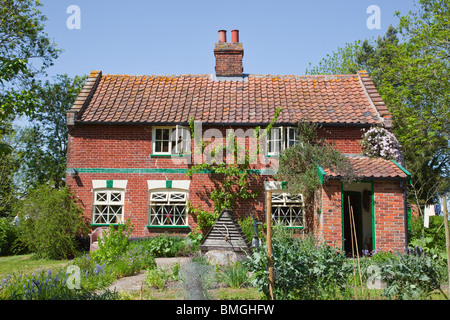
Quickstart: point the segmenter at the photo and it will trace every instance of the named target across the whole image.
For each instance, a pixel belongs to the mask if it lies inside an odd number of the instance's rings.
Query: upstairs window
[[[190,132],[187,128],[180,126],[173,127],[154,127],[152,133],[153,148],[152,149],[153,154],[158,155],[170,155],[175,154],[184,155],[190,153]]]
[[[94,190],[94,194],[92,222],[94,224],[118,224],[123,223],[124,203],[124,191],[117,189],[111,189],[105,190],[102,189],[98,190]]]
[[[273,127],[270,132],[267,138],[267,155],[271,156],[280,155],[285,149],[294,145],[295,144],[299,143],[299,134],[297,128],[291,127]]]
[[[149,226],[182,226],[187,225],[187,192],[183,190],[164,189],[166,190],[155,190],[150,193],[149,212]]]
[[[273,192],[271,200],[272,212],[272,222],[275,224],[280,224],[284,226],[297,227],[304,227],[304,204],[302,195],[292,195],[288,193],[278,192]]]

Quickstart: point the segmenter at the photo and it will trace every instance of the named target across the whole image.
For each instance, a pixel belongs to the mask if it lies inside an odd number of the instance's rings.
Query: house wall
[[[403,189],[399,181],[377,181],[373,181],[374,187],[374,217],[375,247],[377,251],[403,252],[406,246],[405,221],[405,217],[403,193]],[[341,248],[343,244],[342,233],[342,209],[341,186],[340,181],[328,180],[322,187],[321,199],[322,211],[316,216],[320,221],[316,233],[320,239],[325,240],[327,244]],[[357,186],[354,184],[344,190],[358,190]],[[362,183],[360,190],[364,188]]]
[[[375,216],[375,241],[377,250],[388,251],[402,251],[406,248],[405,215],[403,193],[403,189],[399,181],[385,182],[375,181],[374,186]]]
[[[186,176],[186,170],[190,165],[183,158],[157,157],[150,156],[152,152],[152,126],[140,125],[77,125],[69,127],[67,168],[69,172],[73,168],[79,169],[79,174],[74,179],[68,171],[66,178],[67,185],[73,189],[79,198],[84,208],[86,216],[91,217],[93,198],[93,180],[128,180],[125,195],[124,219],[130,218],[135,227],[133,236],[142,237],[162,232],[180,233],[186,234],[190,229],[169,229],[147,228],[149,194],[147,180],[190,180],[189,201],[196,207],[201,206],[204,210],[213,211],[212,202],[209,198],[209,192],[214,189],[215,177],[202,173],[195,174],[191,177]],[[344,153],[361,153],[359,142],[362,133],[359,128],[345,127],[321,129],[318,134],[331,142]],[[260,221],[264,220],[265,197],[263,182],[273,180],[271,176],[260,174],[250,184],[250,189],[255,192],[260,192],[256,198],[240,202],[235,209],[239,217],[252,213],[259,217]],[[325,227],[322,231],[326,238],[337,243],[341,242],[340,231],[341,226],[337,222],[341,217],[322,216]],[[337,197],[340,206],[340,190],[339,185],[330,185],[332,201]],[[192,228],[196,227],[196,222],[189,215],[189,224]],[[258,164],[253,167],[259,169],[267,169],[266,165]],[[220,129],[224,138],[226,128],[222,127]],[[323,211],[330,210],[325,208],[329,204],[325,203]]]

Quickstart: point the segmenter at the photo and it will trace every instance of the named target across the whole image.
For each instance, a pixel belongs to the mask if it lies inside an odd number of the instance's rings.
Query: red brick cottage
[[[69,131],[66,181],[79,198],[93,227],[117,224],[129,219],[135,225],[134,236],[143,237],[165,232],[186,234],[197,225],[186,208],[188,200],[193,206],[213,211],[209,193],[214,187],[215,179],[207,172],[186,176],[187,170],[194,162],[194,155],[189,153],[194,146],[189,130],[189,117],[201,124],[201,134],[226,137],[226,129],[243,130],[267,126],[273,118],[277,108],[281,107],[282,111],[268,139],[264,160],[254,164],[252,171],[255,178],[250,181],[252,190],[261,190],[257,198],[240,202],[234,210],[237,216],[253,213],[264,221],[266,192],[272,191],[272,216],[274,223],[283,223],[288,227],[311,232],[331,244],[350,250],[348,200],[354,211],[359,249],[403,250],[406,245],[407,226],[405,192],[409,178],[407,173],[397,162],[363,157],[360,144],[362,130],[374,125],[391,128],[390,115],[367,73],[363,72],[347,75],[325,75],[307,76],[243,74],[243,47],[238,38],[238,31],[232,30],[232,42],[226,42],[226,32],[221,30],[214,51],[216,61],[215,74],[156,76],[111,75],[96,71],[92,71],[84,87],[67,115],[67,123]],[[361,182],[346,185],[330,172],[318,168],[319,177],[329,176],[319,193],[314,212],[305,211],[301,196],[290,194],[283,183],[273,179],[270,173],[270,161],[277,158],[277,153],[295,142],[294,128],[299,120],[306,118],[322,125],[319,135],[334,143],[339,150],[350,157],[357,171],[362,178]]]

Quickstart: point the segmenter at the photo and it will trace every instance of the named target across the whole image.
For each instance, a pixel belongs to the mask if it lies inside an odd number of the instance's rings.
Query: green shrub
[[[423,217],[421,216],[412,218],[412,232],[410,235],[409,245],[412,249],[417,246],[430,255],[435,258],[442,269],[446,269],[447,263],[445,229],[443,225],[444,219],[442,216],[433,216],[429,217],[429,228],[424,228]],[[448,278],[448,271],[443,270],[443,275]]]
[[[12,219],[8,218],[0,218],[0,256],[10,255],[15,253],[14,248],[14,244],[18,237],[18,228],[13,223]]]
[[[120,224],[117,228],[112,225],[110,225],[107,231],[102,234],[104,235],[98,238],[98,249],[94,251],[91,255],[93,259],[97,262],[105,262],[109,263],[115,260],[126,252],[128,248],[129,244],[128,237],[132,234],[134,227],[130,220],[126,220],[124,224]]]
[[[57,259],[66,259],[74,256],[78,250],[78,244],[76,237],[83,234],[87,234],[89,230],[81,208],[75,200],[68,188],[56,189],[46,185],[41,185],[30,191],[26,199],[20,201],[15,208],[15,212],[19,217],[19,240],[34,253],[40,258]]]
[[[345,291],[348,275],[351,274],[352,266],[348,264],[343,254],[336,248],[322,244],[316,244],[313,238],[308,236],[304,238],[293,238],[289,232],[280,229],[275,231],[272,241],[272,250],[274,269],[274,293],[276,299],[339,299]],[[260,289],[269,298],[269,281],[267,248],[266,244],[255,250],[253,254],[245,263],[249,271],[253,274],[252,281],[253,285]]]
[[[171,274],[167,269],[163,268],[153,268],[155,269],[150,269],[146,271],[144,281],[148,286],[158,288],[158,289],[162,289],[166,286],[166,281],[170,279],[171,278]]]
[[[234,289],[240,288],[246,284],[249,280],[248,275],[248,271],[245,265],[242,262],[238,261],[232,264],[222,267],[220,271],[220,280],[225,283],[230,287]]]
[[[254,224],[253,219],[250,215],[246,217],[241,217],[238,221],[239,224],[243,232],[250,243],[252,243],[254,235]],[[263,234],[263,226],[258,224],[257,228],[258,232],[258,236],[261,240],[262,242],[265,238]]]
[[[186,256],[193,251],[194,247],[188,243],[185,237],[170,235],[163,234],[156,236],[137,241],[135,241],[141,245],[155,257],[165,257]]]
[[[187,236],[188,246],[189,244],[192,248],[191,252],[192,251],[193,252],[197,251],[205,236],[200,231],[192,230]]]
[[[383,295],[391,299],[399,299],[403,300],[418,299],[424,299],[429,297],[432,291],[438,289],[440,285],[440,278],[436,262],[431,256],[417,248],[409,250],[408,254],[399,254],[394,258],[389,259],[387,262],[381,265],[381,271],[382,279],[386,284]]]
[[[112,272],[116,274],[118,278],[133,275],[143,270],[156,267],[156,263],[154,258],[151,252],[146,251],[143,246],[131,246],[123,255],[117,256],[115,260],[109,263],[110,268]]]
[[[74,265],[80,267],[81,283],[81,287],[91,291],[97,291],[100,289],[104,289],[111,285],[116,278],[116,273],[110,271],[107,267],[106,263],[100,264],[95,263],[93,259],[92,260],[88,254],[83,257],[78,259],[74,259]]]

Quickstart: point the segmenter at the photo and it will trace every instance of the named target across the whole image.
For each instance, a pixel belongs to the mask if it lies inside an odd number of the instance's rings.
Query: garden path
[[[141,290],[141,288],[145,275],[145,271],[143,271],[137,275],[122,278],[113,283],[109,288],[110,291],[124,291],[128,292],[133,291],[137,291]],[[169,267],[178,262],[181,264],[182,263],[190,259],[187,257],[171,257],[169,258],[156,258],[155,260],[158,268],[165,267]]]

